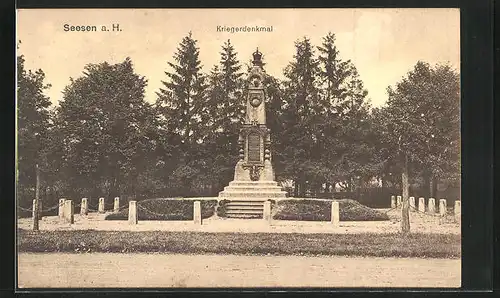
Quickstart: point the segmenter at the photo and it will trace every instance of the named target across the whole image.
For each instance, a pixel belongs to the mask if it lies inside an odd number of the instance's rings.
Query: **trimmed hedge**
[[[324,200],[304,199],[302,200],[281,200],[274,206],[273,219],[282,220],[324,221],[331,221],[331,200]],[[340,211],[340,221],[380,221],[389,220],[389,217],[384,213],[365,206],[354,200],[344,199],[346,200],[338,200]]]
[[[193,207],[195,200],[183,199],[149,199],[137,202],[138,220],[193,220]],[[201,204],[201,212],[202,218],[208,218],[214,215],[217,202],[217,200],[200,200]],[[118,212],[109,214],[105,218],[105,220],[128,220],[128,208],[125,208]]]

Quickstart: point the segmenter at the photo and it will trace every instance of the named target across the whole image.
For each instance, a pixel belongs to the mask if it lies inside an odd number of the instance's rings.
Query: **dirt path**
[[[101,253],[83,254],[69,254],[57,253],[43,254],[21,253],[18,257],[18,284],[20,288],[41,287],[115,287],[119,288],[126,287],[460,287],[460,260],[434,259],[385,258],[315,257],[287,256],[186,255],[168,254],[105,254]]]

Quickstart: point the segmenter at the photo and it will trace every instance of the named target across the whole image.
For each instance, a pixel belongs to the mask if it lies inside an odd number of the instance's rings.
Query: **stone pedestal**
[[[415,197],[409,197],[410,212],[411,211],[416,211]]]
[[[461,201],[457,200],[456,202],[455,200],[454,211],[454,218],[455,222],[460,222],[461,220]]]
[[[269,201],[265,201],[264,204],[263,214],[263,218],[266,222],[270,224],[272,220],[271,206],[271,202]]]
[[[201,203],[200,201],[196,201],[194,202],[193,211],[193,221],[195,225],[201,225],[202,223],[201,205]]]
[[[102,196],[100,199],[99,197],[98,209],[98,213],[105,213],[105,204],[104,199]]]
[[[339,226],[340,218],[339,206],[339,202],[335,201],[333,201],[331,207],[331,222],[335,228]]]
[[[425,207],[425,198],[421,197],[419,199],[418,210],[421,212],[425,212],[426,208]]]
[[[80,215],[87,215],[88,213],[88,199],[86,198],[82,198],[80,211]]]
[[[439,202],[439,213],[441,216],[445,216],[446,214],[446,201],[444,199],[440,199]]]
[[[397,206],[399,209],[402,205],[402,196],[397,196]]]
[[[429,198],[428,205],[428,212],[433,214],[436,213],[436,208],[435,199],[433,198]]]
[[[65,199],[59,199],[58,211],[58,215],[59,219],[64,219],[64,205]]]
[[[136,201],[130,201],[129,204],[128,223],[134,225],[136,225],[138,222],[137,206]]]
[[[119,197],[115,197],[114,200],[114,206],[113,211],[116,212],[114,213],[119,212]]]
[[[74,222],[74,208],[73,201],[71,200],[65,200],[64,210],[64,214],[66,222],[73,224]]]

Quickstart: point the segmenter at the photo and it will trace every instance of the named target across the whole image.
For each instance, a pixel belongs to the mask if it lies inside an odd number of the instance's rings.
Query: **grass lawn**
[[[121,252],[125,253],[140,252],[182,253],[189,254],[232,254],[255,255],[269,254],[274,255],[325,255],[348,256],[394,257],[440,258],[460,258],[461,252],[461,240],[459,235],[439,234],[412,234],[405,236],[398,234],[308,234],[286,233],[216,233],[151,231],[145,232],[119,231],[97,231],[93,230],[75,231],[35,231],[18,230],[18,246],[19,252],[69,252],[78,253],[101,252]]]

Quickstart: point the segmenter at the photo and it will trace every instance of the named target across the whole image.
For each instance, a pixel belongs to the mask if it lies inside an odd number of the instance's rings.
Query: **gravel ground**
[[[75,221],[73,225],[65,223],[56,216],[45,217],[39,222],[40,230],[85,230],[89,229],[102,230],[151,231],[155,230],[166,231],[195,231],[218,232],[233,232],[254,233],[261,232],[284,233],[381,233],[392,233],[400,231],[400,210],[392,210],[388,212],[390,220],[374,222],[340,222],[340,227],[333,227],[329,222],[295,221],[274,220],[271,225],[259,219],[223,219],[215,217],[204,220],[202,225],[196,225],[191,221],[141,221],[136,225],[130,225],[125,221],[112,221],[104,220],[105,214],[91,213],[87,216],[74,215]],[[460,224],[454,222],[453,217],[449,215],[444,219],[426,214],[411,212],[410,217],[411,231],[425,233],[441,233],[460,234]],[[30,218],[18,219],[18,227],[22,229],[32,229],[32,222]],[[380,209],[384,212],[388,209]]]
[[[158,254],[134,254],[94,253],[90,254],[38,253],[20,253],[18,260],[18,288],[30,288],[34,287],[47,288],[59,287],[102,288],[110,287],[121,288],[146,287],[281,287],[409,287],[448,287],[455,288],[460,287],[461,270],[460,260],[440,259],[386,258],[318,257],[285,256],[196,255]]]

